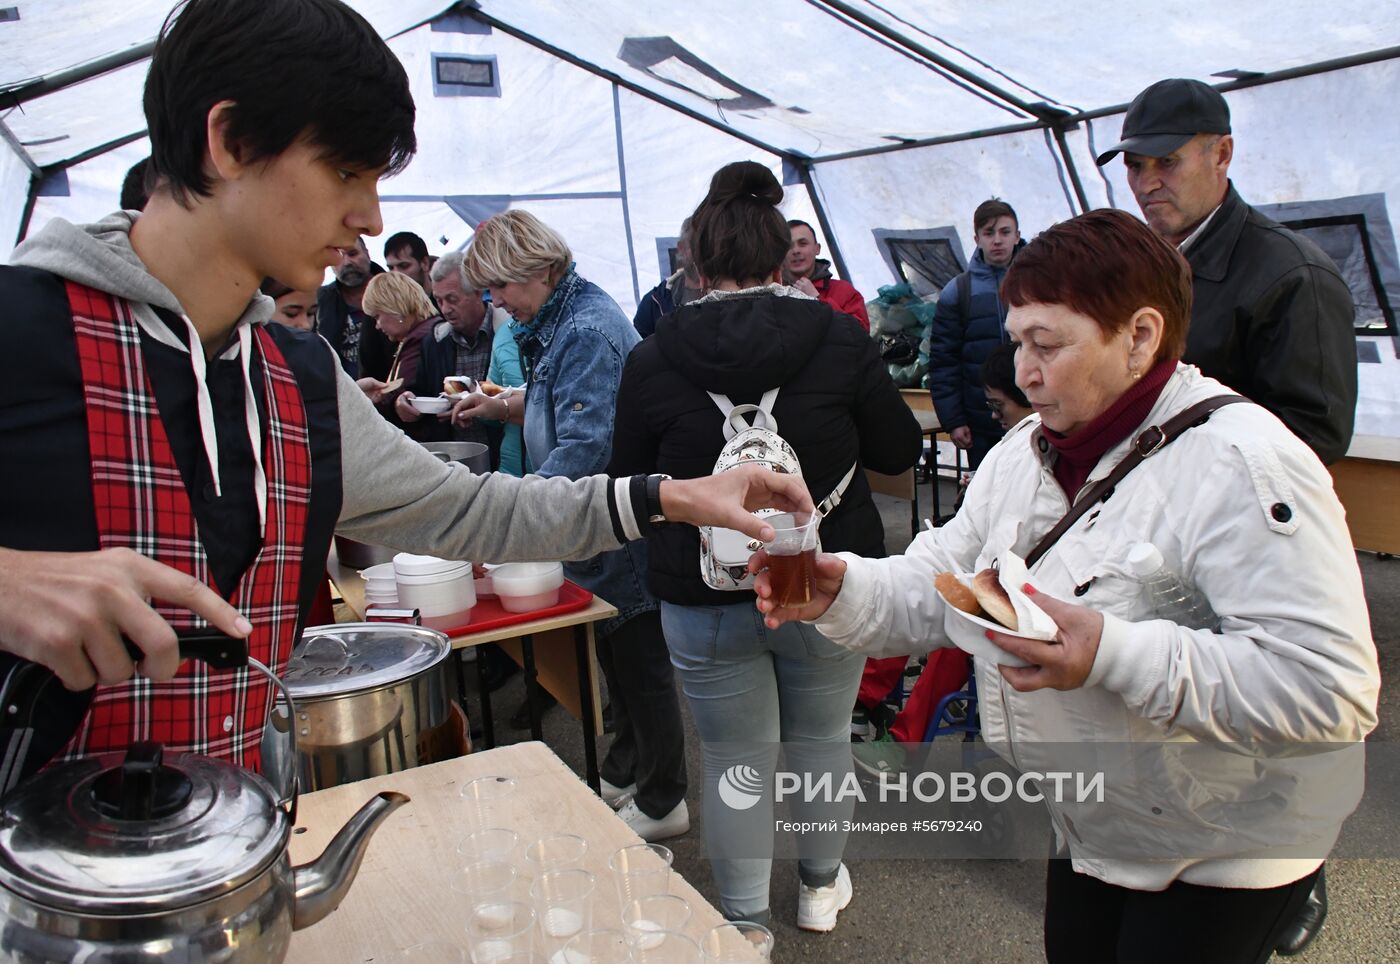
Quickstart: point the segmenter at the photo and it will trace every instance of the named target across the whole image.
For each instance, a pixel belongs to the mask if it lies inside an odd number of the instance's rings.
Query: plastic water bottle
[[[1198,591],[1184,584],[1180,576],[1167,566],[1160,551],[1151,543],[1138,543],[1130,549],[1127,559],[1128,566],[1132,573],[1142,581],[1154,617],[1169,620],[1187,628],[1218,631],[1219,619],[1206,600]]]

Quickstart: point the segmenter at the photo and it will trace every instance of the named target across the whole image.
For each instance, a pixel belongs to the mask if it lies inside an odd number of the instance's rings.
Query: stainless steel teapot
[[[363,805],[314,862],[292,869],[287,847],[295,820],[295,789],[281,799],[265,779],[236,765],[191,753],[166,754],[158,743],[137,743],[124,753],[110,753],[52,766],[25,781],[0,805],[0,962],[142,962],[279,962],[284,958],[293,931],[316,923],[337,907],[355,877],[369,839],[384,819],[410,798],[397,792],[382,792]]]

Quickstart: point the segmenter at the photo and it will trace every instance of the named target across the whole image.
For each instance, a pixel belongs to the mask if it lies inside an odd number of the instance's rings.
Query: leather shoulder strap
[[[1077,520],[1094,506],[1109,497],[1117,483],[1141,463],[1189,429],[1206,422],[1214,411],[1228,405],[1250,401],[1239,395],[1221,395],[1206,399],[1186,409],[1159,426],[1150,426],[1138,435],[1126,456],[1119,462],[1108,476],[1100,480],[1079,498],[1061,520],[1036,544],[1025,560],[1028,569],[1033,567],[1039,560]]]

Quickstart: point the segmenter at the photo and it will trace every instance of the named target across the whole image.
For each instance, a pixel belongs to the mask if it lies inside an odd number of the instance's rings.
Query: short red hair
[[[1015,258],[1001,286],[1001,297],[1008,306],[1021,307],[1030,304],[1062,305],[1097,322],[1105,338],[1124,329],[1137,309],[1150,306],[1160,312],[1164,320],[1162,341],[1154,362],[1180,358],[1184,352],[1192,305],[1192,273],[1181,253],[1131,214],[1110,208],[1092,211],[1049,228],[1028,244]]]

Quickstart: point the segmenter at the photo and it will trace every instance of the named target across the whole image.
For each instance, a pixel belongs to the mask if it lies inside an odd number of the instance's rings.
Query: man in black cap
[[[1272,221],[1242,201],[1227,176],[1234,149],[1228,107],[1220,92],[1198,80],[1168,79],[1153,84],[1135,98],[1125,117],[1120,141],[1096,159],[1101,167],[1123,152],[1128,182],[1148,224],[1185,255],[1193,271],[1193,309],[1184,360],[1273,412],[1327,464],[1344,456],[1352,435],[1357,394],[1354,307],[1350,291],[1331,260],[1314,243]],[[1320,929],[1328,911],[1324,876],[1320,873],[1306,904],[1281,936],[1277,950],[1286,956],[1302,952]]]
[[[1334,264],[1314,243],[1266,218],[1242,200],[1227,176],[1234,149],[1228,108],[1219,91],[1197,80],[1165,79],[1150,86],[1134,99],[1123,122],[1122,140],[1096,159],[1101,167],[1123,152],[1128,182],[1150,227],[1181,250],[1193,269],[1194,304],[1184,360],[1273,412],[1327,464],[1344,456],[1351,439],[1357,395],[1353,297]]]

